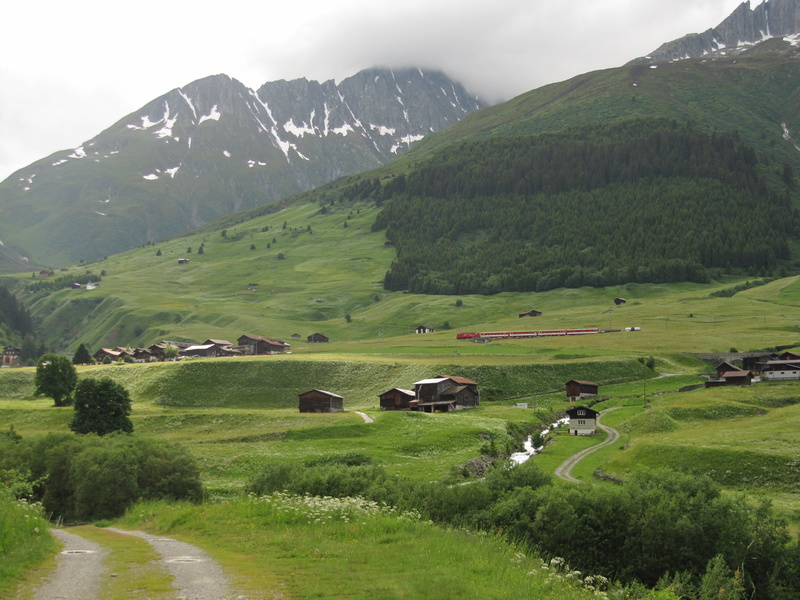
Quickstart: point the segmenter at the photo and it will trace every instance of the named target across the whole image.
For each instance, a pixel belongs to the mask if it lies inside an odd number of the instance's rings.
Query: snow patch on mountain
[[[201,124],[206,121],[210,120],[219,121],[221,114],[218,110],[218,105],[215,104],[208,115],[204,115],[200,117],[197,124]]]
[[[69,156],[69,158],[78,158],[76,159],[84,158],[86,157],[86,153],[83,146],[80,147],[76,148],[75,148],[71,154],[67,156]]]

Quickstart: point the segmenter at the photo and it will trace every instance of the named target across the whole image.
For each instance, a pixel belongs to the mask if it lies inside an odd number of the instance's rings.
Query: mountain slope
[[[0,184],[0,239],[21,249],[32,263],[53,265],[97,258],[147,243],[173,237],[226,214],[277,201],[342,176],[377,167],[402,152],[425,135],[453,123],[483,104],[439,71],[371,69],[338,83],[301,80],[266,83],[257,92],[224,75],[212,76],[175,89],[124,118],[79,148],[58,152],[21,170]]]
[[[751,2],[747,0],[738,6],[733,13],[717,26],[699,34],[690,34],[662,45],[644,59],[661,62],[703,56],[716,53],[721,54],[735,54],[743,49],[772,38],[790,36],[794,37],[800,30],[800,0],[766,0],[751,10]]]

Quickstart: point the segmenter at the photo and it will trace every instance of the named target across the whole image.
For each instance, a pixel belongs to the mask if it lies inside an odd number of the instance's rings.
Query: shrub
[[[200,474],[195,461],[183,447],[164,442],[125,434],[113,434],[102,437],[65,434],[51,434],[32,444],[27,465],[23,453],[19,453],[21,463],[16,467],[21,470],[29,468],[34,478],[46,478],[36,492],[46,510],[56,518],[90,520],[118,517],[138,499],[165,499],[199,501],[202,497]]]
[[[117,431],[129,433],[133,431],[133,425],[129,418],[131,411],[131,403],[129,393],[122,385],[107,377],[97,379],[91,378],[83,379],[78,383],[75,393],[75,413],[69,427],[78,434],[95,433],[102,436]]]

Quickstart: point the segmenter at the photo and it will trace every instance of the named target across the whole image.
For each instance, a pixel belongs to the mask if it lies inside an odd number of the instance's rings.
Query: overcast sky
[[[270,80],[302,78],[339,81],[362,69],[375,66],[439,68],[488,101],[508,99],[523,92],[591,70],[618,66],[686,33],[700,32],[717,25],[740,4],[739,0],[409,0],[317,0],[190,2],[183,0],[139,0],[130,3],[105,0],[40,0],[36,2],[13,1],[3,8],[3,27],[0,45],[0,178],[58,150],[77,147],[116,121],[172,89],[209,75],[223,72],[254,88]]]

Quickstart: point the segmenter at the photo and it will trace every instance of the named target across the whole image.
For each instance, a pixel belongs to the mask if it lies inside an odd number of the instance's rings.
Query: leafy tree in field
[[[66,356],[50,353],[42,355],[37,364],[34,382],[36,387],[34,395],[44,395],[53,398],[55,406],[69,406],[71,401],[70,395],[75,388],[77,381],[77,373],[74,365]]]
[[[96,379],[83,379],[78,384],[75,393],[75,413],[69,427],[78,434],[95,433],[102,436],[117,431],[129,433],[133,431],[133,425],[128,417],[131,411],[131,404],[128,392],[122,385],[107,377]]]
[[[85,345],[86,344],[81,343],[75,352],[72,359],[73,364],[78,365],[90,364],[94,363],[94,360]]]
[[[165,360],[173,360],[178,357],[179,353],[179,349],[175,346],[169,343],[164,350],[164,356]]]

